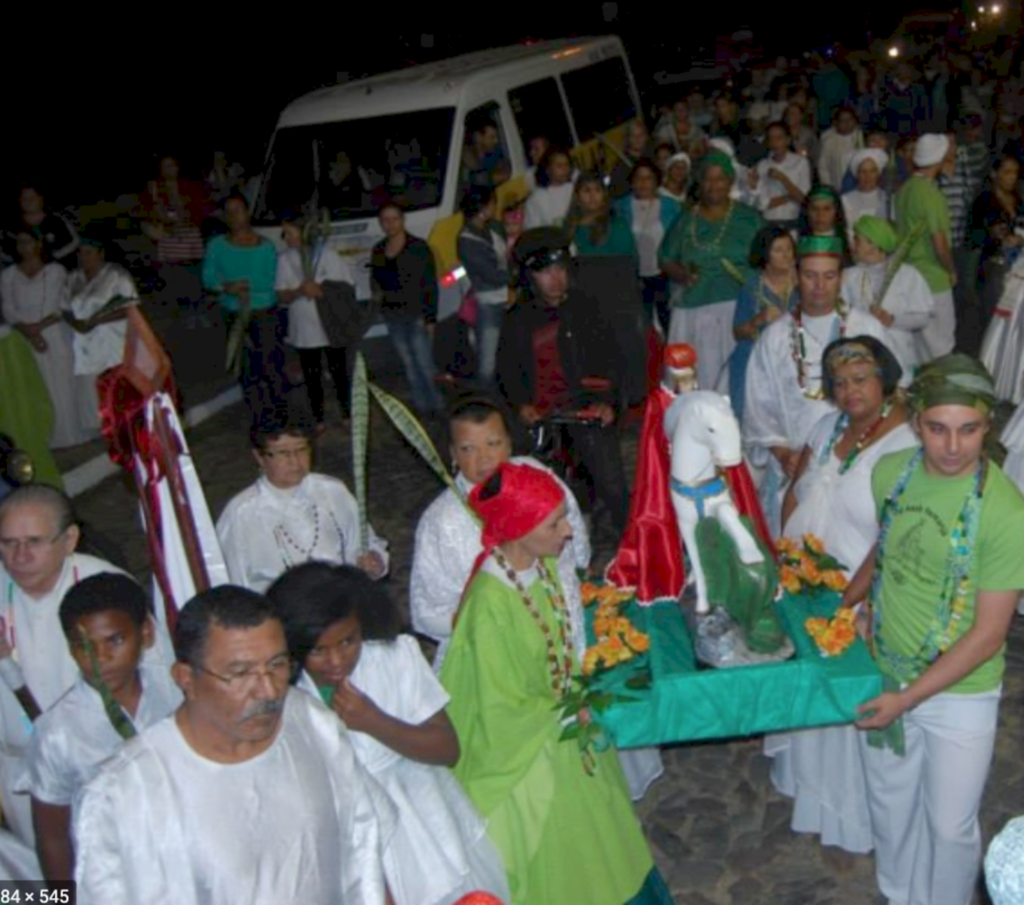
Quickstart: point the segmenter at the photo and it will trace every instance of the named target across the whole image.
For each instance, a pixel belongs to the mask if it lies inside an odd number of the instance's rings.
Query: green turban
[[[801,258],[818,255],[842,258],[845,252],[845,247],[841,237],[837,236],[822,236],[806,235],[800,238],[797,250],[797,257]]]
[[[826,200],[831,201],[838,209],[842,206],[839,194],[829,186],[823,185],[815,185],[807,195],[807,199],[808,203],[815,200]]]
[[[709,168],[713,166],[718,166],[729,179],[734,179],[736,174],[735,167],[732,160],[727,154],[720,150],[716,149],[711,149],[700,159],[700,179],[703,180]]]
[[[985,367],[975,358],[959,353],[955,353],[938,358],[922,367],[909,388],[909,399],[912,407],[917,413],[941,405],[961,405],[974,408],[983,413],[988,413],[995,407],[997,400],[993,379]]]
[[[853,226],[854,233],[863,237],[887,254],[891,254],[896,248],[898,244],[898,238],[895,228],[888,220],[876,216],[866,215],[859,218]]]

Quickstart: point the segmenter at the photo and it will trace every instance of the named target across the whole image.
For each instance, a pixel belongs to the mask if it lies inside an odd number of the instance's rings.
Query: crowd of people
[[[706,96],[694,88],[651,125],[634,120],[601,173],[577,172],[571,151],[534,139],[526,200],[503,206],[496,190],[510,177],[491,122],[474,122],[464,155],[458,256],[471,285],[456,316],[473,336],[473,393],[446,406],[437,347],[439,276],[431,247],[407,231],[401,206],[383,202],[369,268],[372,293],[419,416],[444,419],[455,482],[424,511],[416,530],[409,591],[411,627],[439,645],[432,668],[401,624],[384,579],[391,567],[388,541],[360,520],[356,499],[340,479],[312,471],[315,439],[325,431],[324,357],[347,419],[349,359],[363,328],[348,266],[308,221],[285,218],[282,252],[253,229],[245,196],[222,193],[223,231],[204,236],[212,197],[166,157],[140,201],[168,300],[199,325],[203,291],[215,294],[239,346],[257,480],[226,505],[216,527],[231,584],[200,593],[181,609],[172,628],[120,569],[76,551],[79,534],[68,498],[47,484],[26,485],[0,500],[0,580],[7,592],[0,637],[0,860],[15,877],[78,880],[80,902],[349,902],[450,905],[479,892],[507,905],[671,903],[632,806],[662,772],[658,749],[598,750],[576,743],[593,714],[562,714],[587,648],[579,579],[644,516],[621,455],[635,336],[651,339],[651,393],[662,407],[695,388],[729,393],[769,538],[817,536],[850,578],[842,604],[855,609],[885,686],[850,725],[768,736],[774,787],[794,799],[792,827],[848,853],[874,852],[879,893],[892,905],[969,905],[983,850],[977,818],[995,743],[1006,639],[1024,584],[1019,542],[1024,535],[1024,446],[1012,447],[1005,474],[992,452],[997,395],[991,374],[974,358],[1008,264],[1024,244],[1021,119],[1006,116],[1024,86],[1019,54],[973,60],[931,49],[920,61],[885,64],[842,54],[807,71],[782,61]],[[38,190],[25,188],[11,236],[16,261],[0,275],[4,321],[30,344],[54,412],[53,445],[78,443],[98,430],[96,377],[121,361],[126,301],[139,294],[127,271],[106,260],[105,242],[48,211]],[[557,417],[573,475],[584,474],[585,496],[534,458],[513,456],[513,435]],[[313,422],[297,421],[285,393],[284,343],[298,350]],[[630,289],[625,320],[601,296],[600,280]],[[642,440],[665,446],[659,423]]]

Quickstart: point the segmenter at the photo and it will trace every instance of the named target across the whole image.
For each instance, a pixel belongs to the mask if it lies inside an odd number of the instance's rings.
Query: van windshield
[[[407,211],[436,206],[442,201],[455,109],[448,107],[363,119],[281,128],[274,136],[254,214],[255,223],[270,224],[312,209],[329,208],[333,220],[349,220],[373,215],[384,200],[393,199]]]

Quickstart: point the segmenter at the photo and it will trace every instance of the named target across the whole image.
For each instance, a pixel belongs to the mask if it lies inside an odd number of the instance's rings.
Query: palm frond
[[[478,521],[450,473],[426,430],[412,412],[398,399],[373,383],[368,383],[369,389],[394,426],[406,441],[424,460],[435,473],[457,496],[474,519]]]
[[[368,548],[368,526],[366,502],[366,477],[369,423],[369,404],[368,383],[365,362],[362,353],[357,353],[356,357],[351,390],[351,422],[354,490],[357,504],[360,539],[360,549],[365,552]]]
[[[723,258],[721,260],[721,264],[725,272],[734,279],[741,285],[745,284],[747,279],[739,268],[730,260]]]
[[[923,221],[915,224],[913,228],[905,235],[901,239],[888,259],[887,266],[877,298],[877,303],[882,306],[885,296],[896,274],[906,259],[911,249],[926,231],[926,225]]]
[[[137,733],[136,729],[119,704],[115,699],[109,687],[102,677],[96,648],[84,629],[79,625],[80,640],[85,649],[89,662],[92,684],[100,694],[106,715],[113,728],[126,741],[134,737]]]
[[[244,352],[244,347],[252,315],[251,306],[247,298],[239,297],[240,307],[228,333],[226,345],[226,359],[225,366],[228,373],[236,377],[241,374]]]

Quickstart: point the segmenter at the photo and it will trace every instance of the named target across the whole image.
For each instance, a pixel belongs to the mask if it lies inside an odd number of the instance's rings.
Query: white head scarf
[[[949,139],[945,134],[927,133],[918,138],[914,148],[913,162],[916,167],[925,168],[941,163],[944,159],[949,149]]]
[[[864,148],[852,154],[850,159],[849,168],[852,175],[856,176],[862,163],[868,160],[873,160],[880,172],[884,171],[889,161],[888,154],[880,149],[876,148]]]

